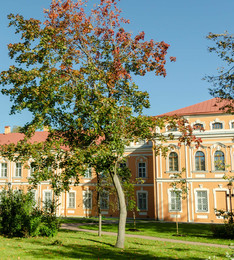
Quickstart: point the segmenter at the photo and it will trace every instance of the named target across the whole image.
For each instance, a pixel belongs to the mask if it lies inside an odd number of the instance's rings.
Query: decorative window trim
[[[180,162],[179,164],[180,156],[179,157],[178,152],[174,150],[171,150],[168,154],[167,159],[167,163],[166,161],[167,165],[167,172],[170,172],[168,173],[173,172],[179,172],[180,168]],[[176,153],[177,155],[178,170],[170,170],[170,154],[172,153]]]
[[[195,203],[195,213],[210,213],[209,200],[209,189],[205,188],[201,187],[203,188],[196,188],[194,189]],[[207,211],[199,211],[198,208],[198,199],[197,192],[199,191],[206,191],[207,193]]]
[[[194,125],[198,124],[202,124],[203,126],[204,131],[206,129],[206,125],[205,122],[198,120],[197,120],[190,125],[193,127],[194,127]],[[193,131],[199,131],[199,132],[202,130],[198,129],[194,129]]]
[[[51,203],[53,200],[53,194],[52,190],[48,189],[44,189],[46,190],[43,190],[43,198],[42,203],[43,201],[43,208],[45,205],[45,193],[50,193],[51,195]]]
[[[136,167],[137,177],[145,179],[146,178],[148,178],[148,158],[144,156],[140,156],[142,157],[137,157],[136,160]],[[145,177],[140,177],[139,174],[139,163],[145,163]]]
[[[85,179],[92,179],[92,167],[87,167],[86,172],[85,170],[85,175],[82,177]],[[87,176],[86,174],[87,172]]]
[[[197,172],[205,172],[207,171],[206,167],[207,168],[206,162],[207,158],[206,157],[206,153],[200,149],[197,149],[194,154],[194,171]],[[202,152],[204,155],[204,159],[205,163],[204,161],[205,167],[205,169],[204,170],[200,170],[196,169],[196,155],[198,152]]]
[[[93,203],[92,199],[93,201],[93,196],[92,191],[88,190],[86,190],[82,192],[83,205],[83,209],[88,210],[92,210]],[[87,208],[84,202],[84,199],[86,195],[86,193],[91,194],[90,199],[91,197],[91,201],[90,206],[92,206]]]
[[[23,166],[21,162],[16,162],[14,165],[14,178],[22,178],[23,176],[22,177],[23,173]],[[17,169],[17,164],[21,164],[21,169],[20,167],[21,171],[20,169],[20,177],[19,175],[17,176],[16,177]]]
[[[225,158],[226,156],[225,151],[224,151],[220,149],[217,149],[221,147],[216,147],[218,148],[213,152],[213,166],[214,172],[225,172],[226,170],[225,162]],[[224,169],[219,169],[221,170],[216,169],[215,164],[215,156],[216,152],[222,152],[223,153],[224,161],[223,160],[224,165]]]
[[[176,130],[171,131],[170,128],[170,124],[166,124],[165,126],[166,132],[168,132],[173,133],[178,132],[178,125],[174,126],[176,127]]]
[[[1,179],[8,178],[8,172],[9,166],[7,161],[3,160],[1,161],[0,162],[0,177]],[[6,164],[6,174],[4,177],[2,174],[2,164]]]
[[[137,190],[136,192],[137,196],[137,206],[140,211],[148,211],[148,191],[141,190]],[[139,194],[142,193],[146,194],[146,209],[141,209],[138,207],[139,203]]]
[[[76,191],[72,190],[69,190],[67,198],[67,206],[68,204],[67,208],[70,209],[75,209],[76,207]],[[69,206],[70,203],[69,204],[70,199],[70,194],[73,193],[74,195],[74,207],[70,207],[70,204]]]
[[[109,210],[109,192],[107,191],[102,191],[100,194],[100,206],[101,210]],[[107,195],[106,196],[106,201],[107,207],[106,208],[102,208],[102,206],[103,194]]]
[[[234,127],[232,127],[232,122],[234,125],[234,120],[230,120],[229,123],[229,127],[230,129],[234,129]]]
[[[179,211],[173,210],[171,208],[171,192],[175,191],[173,190],[175,189],[172,188],[168,189],[168,212],[173,212],[182,213],[183,212],[182,207],[182,198],[180,195],[180,202],[181,208],[180,206],[181,210],[180,211],[178,210]],[[178,190],[180,190],[179,188]]]
[[[218,118],[214,119],[216,120],[210,122],[210,130],[218,131],[226,129],[225,128],[225,121],[222,121]],[[216,123],[222,123],[222,129],[213,129],[213,124]]]

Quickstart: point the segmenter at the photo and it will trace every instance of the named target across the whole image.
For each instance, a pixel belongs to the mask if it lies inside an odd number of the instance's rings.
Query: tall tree
[[[213,84],[213,87],[209,89],[212,96],[227,100],[229,101],[225,104],[223,108],[228,112],[234,112],[234,90],[233,92],[234,86],[234,35],[226,32],[222,34],[218,34],[210,33],[206,38],[214,42],[214,45],[208,48],[209,51],[217,54],[221,58],[222,62],[219,69],[217,76],[206,76],[206,78],[209,82]]]
[[[166,76],[165,59],[169,45],[164,42],[144,41],[144,31],[135,36],[126,31],[124,26],[130,22],[120,16],[121,12],[117,6],[117,0],[99,0],[93,10],[89,10],[86,6],[87,1],[83,0],[76,1],[68,0],[52,0],[50,9],[45,11],[45,23],[35,19],[26,20],[20,15],[9,14],[10,26],[16,27],[16,33],[20,33],[21,39],[19,43],[12,43],[8,45],[10,57],[15,60],[15,65],[10,66],[8,70],[0,73],[0,84],[7,87],[2,89],[2,93],[10,96],[13,105],[11,109],[12,114],[25,109],[32,113],[33,119],[20,130],[25,133],[25,139],[16,145],[2,146],[1,154],[15,160],[13,154],[17,153],[19,158],[23,161],[33,158],[35,170],[31,180],[35,185],[42,180],[50,180],[57,194],[64,189],[69,189],[69,184],[79,181],[79,176],[85,173],[87,164],[96,168],[101,164],[103,169],[110,174],[112,180],[118,196],[120,215],[118,235],[116,247],[124,247],[125,226],[127,213],[121,177],[118,173],[118,163],[123,159],[125,146],[134,140],[156,138],[160,140],[167,140],[162,134],[151,131],[157,127],[162,128],[165,124],[165,118],[153,118],[142,115],[142,110],[149,107],[148,93],[140,91],[132,79],[132,75],[144,76],[148,72],[152,71],[157,75]],[[46,142],[40,143],[33,143],[27,140],[34,134],[37,129],[42,129],[44,125],[48,127],[48,136]],[[186,120],[175,118],[167,118],[171,123],[177,121],[183,131],[182,141],[191,141],[191,128],[185,126]],[[171,57],[172,61],[176,59]]]

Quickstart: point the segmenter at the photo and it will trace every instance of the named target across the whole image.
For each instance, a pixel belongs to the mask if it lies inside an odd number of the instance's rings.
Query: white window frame
[[[72,190],[68,192],[67,200],[67,204],[69,209],[75,209],[76,207],[76,192]],[[70,203],[70,198],[71,200],[70,195],[73,194],[74,196],[73,200],[74,199],[73,205],[74,203],[74,205],[73,207]]]
[[[209,210],[209,189],[199,188],[201,189],[194,189],[195,197],[195,213],[207,213],[211,212]],[[198,209],[198,192],[203,192],[204,190],[207,194],[207,211],[202,211]]]
[[[146,162],[138,162],[137,166],[138,164],[138,177],[141,178],[147,178],[147,167]],[[143,169],[144,169],[145,176],[140,176],[140,168]],[[144,167],[140,167],[140,164],[144,164]]]
[[[84,191],[83,192],[83,209],[87,210],[91,210],[92,208],[92,191],[88,190]],[[89,197],[90,201],[90,207],[86,207],[85,201],[85,197],[88,196],[85,194],[89,194],[90,198]]]
[[[219,118],[216,118],[214,121],[210,122],[210,130],[215,131],[221,131],[225,130],[225,122],[220,120]],[[215,123],[221,123],[222,125],[222,129],[213,129],[213,124]]]
[[[148,211],[148,191],[140,190],[138,190],[137,193],[137,206],[140,211]],[[141,194],[146,194],[146,199],[145,197],[146,201],[146,208],[144,209],[140,209],[139,206],[139,195]]]
[[[168,189],[168,202],[169,212],[173,212],[182,213],[182,198],[181,195],[179,199],[180,205],[180,210],[172,209],[172,192],[177,192],[172,188],[170,189]],[[180,189],[178,191],[182,192]]]
[[[53,199],[52,194],[52,190],[46,189],[48,190],[43,190],[43,207],[45,207],[45,204],[47,200],[45,200],[46,195],[44,194],[49,193],[50,193],[50,195],[51,201],[50,199],[51,203]]]
[[[15,177],[20,178],[22,178],[22,163],[20,162],[16,162],[15,165]],[[17,167],[18,164],[20,164],[20,167]]]
[[[101,210],[109,210],[109,193],[106,191],[102,191],[100,194],[100,206]],[[102,205],[105,204],[106,204],[107,207],[104,207],[103,209]],[[105,199],[104,203],[103,204],[103,199]]]
[[[0,178],[7,178],[8,172],[8,163],[3,161],[3,162],[0,163]],[[4,170],[5,170],[7,171],[4,171],[5,173],[3,176],[3,166],[2,168],[3,164],[6,164],[6,168]]]
[[[85,172],[84,177],[86,179],[91,179],[92,177],[92,168],[90,167],[88,167]]]

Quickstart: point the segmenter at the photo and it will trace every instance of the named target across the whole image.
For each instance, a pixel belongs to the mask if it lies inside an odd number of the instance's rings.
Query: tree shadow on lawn
[[[72,238],[72,243],[66,242],[66,238],[63,245],[53,245],[52,241],[42,240],[29,241],[27,242],[44,248],[38,248],[27,250],[27,257],[30,257],[30,253],[32,258],[53,259],[70,258],[93,259],[170,259],[168,260],[178,259],[178,256],[172,252],[176,251],[189,251],[189,249],[179,249],[171,247],[165,248],[170,251],[170,255],[176,255],[174,256],[166,256],[164,251],[164,253],[160,252],[159,256],[157,256],[157,248],[155,248],[154,252],[149,252],[149,250],[142,248],[146,247],[144,242],[141,243],[137,242],[133,243],[140,246],[123,249],[114,248],[114,244],[102,242],[99,237],[95,238],[93,234],[89,234],[87,238],[82,238],[82,243],[79,243],[79,237]],[[194,260],[201,259],[200,257],[191,257],[188,259]],[[154,246],[162,251],[160,244]],[[56,237],[53,239],[56,240]],[[165,256],[162,256],[163,253]]]

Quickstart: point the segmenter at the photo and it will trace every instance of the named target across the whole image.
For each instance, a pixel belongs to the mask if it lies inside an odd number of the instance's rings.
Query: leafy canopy
[[[30,157],[34,159],[35,170],[31,180],[35,183],[47,179],[51,180],[52,186],[60,191],[68,186],[72,178],[79,182],[78,171],[82,176],[86,169],[86,165],[96,166],[101,164],[103,168],[113,170],[117,163],[122,160],[125,146],[131,141],[141,138],[149,140],[155,138],[162,141],[168,139],[159,132],[155,132],[156,127],[163,128],[167,120],[172,124],[178,123],[182,131],[181,141],[191,142],[191,128],[186,126],[186,120],[171,117],[166,119],[149,117],[142,114],[143,109],[149,107],[148,93],[139,90],[132,77],[134,75],[144,76],[148,72],[152,72],[156,75],[166,76],[166,56],[169,45],[164,42],[144,41],[144,31],[135,36],[124,29],[130,21],[121,17],[121,12],[118,8],[116,0],[99,0],[91,11],[85,4],[89,1],[53,0],[49,10],[45,10],[45,22],[30,18],[26,20],[23,16],[11,14],[8,17],[10,21],[9,26],[14,26],[20,37],[20,42],[8,44],[10,58],[14,59],[14,64],[0,74],[0,84],[4,86],[1,93],[10,96],[12,103],[11,114],[27,109],[32,113],[33,119],[21,129],[27,138],[16,145],[2,146],[1,151],[3,155],[15,159],[14,154],[18,154],[17,160],[27,161]],[[47,125],[49,131],[46,143],[35,143],[27,141],[37,130],[42,128]],[[60,169],[59,174],[49,169]],[[171,57],[171,61],[175,61],[175,57]]]

